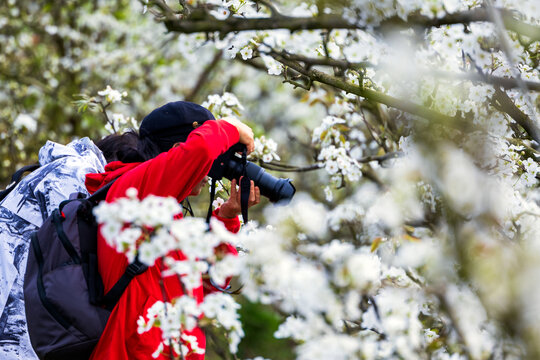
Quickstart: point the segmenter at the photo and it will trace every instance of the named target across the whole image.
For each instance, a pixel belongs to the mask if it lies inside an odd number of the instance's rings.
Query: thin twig
[[[195,100],[202,87],[207,83],[211,73],[217,66],[222,58],[223,50],[218,50],[215,54],[212,60],[201,73],[198,80],[196,84],[190,93],[186,96],[185,100],[191,102]]]
[[[365,116],[363,108],[360,108],[360,111],[362,119],[369,133],[375,142],[382,148],[386,151],[388,151],[385,144],[383,144],[385,143],[380,141],[380,140],[378,132],[376,137],[375,134],[374,130],[371,125],[367,120]]]

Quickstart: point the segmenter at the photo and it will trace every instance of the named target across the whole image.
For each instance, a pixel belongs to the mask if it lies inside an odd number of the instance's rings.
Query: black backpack
[[[97,225],[92,210],[105,196],[112,182],[89,197],[79,194],[73,194],[70,199],[63,202],[31,237],[24,286],[25,309],[31,344],[40,359],[54,360],[69,359],[88,359],[103,332],[110,313],[133,277],[145,271],[147,267],[137,260],[129,265],[123,275],[107,294],[103,296],[103,286],[97,265]]]

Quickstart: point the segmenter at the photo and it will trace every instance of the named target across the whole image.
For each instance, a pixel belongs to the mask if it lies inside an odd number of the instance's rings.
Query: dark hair
[[[122,134],[113,134],[105,137],[95,143],[97,147],[101,150],[107,162],[120,161],[125,163],[142,162],[146,161],[155,157],[161,153],[159,148],[150,138],[140,138],[138,132],[135,130],[131,129]]]
[[[139,137],[137,149],[141,157],[145,159],[145,161],[154,158],[160,154],[162,152],[156,143],[154,142],[149,138],[143,138]]]
[[[138,147],[138,133],[134,130],[130,130],[122,134],[115,134],[109,135],[96,142],[96,146],[101,150],[107,162],[120,161],[127,163],[134,162],[141,162],[145,160],[139,153],[137,149]]]

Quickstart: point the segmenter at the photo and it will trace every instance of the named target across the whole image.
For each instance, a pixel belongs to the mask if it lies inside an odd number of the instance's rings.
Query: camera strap
[[[247,174],[247,149],[245,146],[242,152],[242,164],[243,168],[242,173],[242,177],[240,183],[240,195],[241,211],[243,219],[244,224],[247,224],[248,220],[248,210],[250,191],[251,186],[250,185],[250,180]]]
[[[239,183],[240,197],[241,213],[245,225],[248,221],[248,213],[249,199],[251,187],[251,182],[247,174],[247,151],[246,147],[243,148],[241,162],[242,166],[241,179]],[[216,182],[218,181],[212,177],[210,192],[210,201],[206,219],[207,224],[209,224],[211,219],[213,203],[215,198]]]
[[[215,196],[216,184],[217,180],[213,178],[212,179],[211,183],[210,196],[210,201],[206,219],[206,223],[208,224],[210,223],[210,219],[212,215],[212,209]]]

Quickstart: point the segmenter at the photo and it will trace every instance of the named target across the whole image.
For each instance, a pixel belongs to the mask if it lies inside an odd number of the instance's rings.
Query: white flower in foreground
[[[214,95],[209,95],[206,102],[201,106],[206,107],[207,107],[212,104],[220,106],[223,102],[223,100],[221,96],[216,94],[212,94]]]
[[[160,225],[168,225],[172,223],[175,216],[181,213],[182,209],[181,205],[179,205],[176,199],[172,197],[168,197],[148,196],[141,201],[141,216],[139,219],[140,224],[152,227]]]
[[[441,178],[444,192],[450,205],[456,210],[464,214],[476,214],[484,209],[487,204],[484,198],[485,190],[488,180],[475,165],[470,157],[466,153],[461,150],[448,147],[443,154],[443,159],[444,163]]]
[[[142,234],[141,229],[137,228],[127,228],[122,230],[120,234],[114,239],[114,245],[118,252],[123,252],[127,257],[129,262],[134,262],[137,251],[137,241],[141,238]]]
[[[332,264],[336,262],[340,262],[347,258],[354,250],[354,246],[348,242],[343,242],[337,239],[334,239],[328,244],[319,247],[321,251],[320,257],[323,262],[327,264]]]
[[[327,220],[327,209],[322,203],[316,202],[307,194],[297,193],[289,205],[285,207],[269,207],[265,209],[265,216],[268,220],[270,224],[278,228],[281,232],[285,232],[289,230],[304,233],[309,236],[324,236],[327,231],[326,218]],[[296,225],[296,228],[291,228],[291,225]]]
[[[229,348],[232,353],[237,353],[237,347],[241,339],[244,335],[237,311],[240,307],[230,295],[222,293],[214,293],[206,296],[203,302],[199,307],[206,317],[216,319],[221,326],[228,331]]]
[[[349,285],[362,291],[367,292],[375,290],[380,286],[381,268],[381,263],[379,257],[374,254],[366,252],[362,252],[351,255],[346,261],[344,265],[335,275],[336,283],[343,285]]]
[[[188,259],[204,259],[213,256],[214,251],[214,247],[218,245],[221,241],[218,237],[211,233],[207,233],[207,225],[204,219],[196,218],[185,218],[183,219],[174,221],[170,227],[171,234],[177,239],[179,247]]]
[[[439,335],[434,331],[430,329],[424,329],[424,339],[428,344],[439,338]]]
[[[226,255],[224,258],[218,261],[210,268],[209,273],[210,276],[213,281],[220,286],[224,285],[227,278],[231,277],[240,273],[242,263],[240,258],[238,256],[230,255]]]
[[[320,317],[314,316],[308,316],[306,319],[294,316],[289,316],[284,323],[280,324],[279,329],[273,334],[277,338],[290,338],[300,342],[308,341],[310,339],[316,338],[329,331],[329,327]]]
[[[196,354],[204,354],[205,350],[199,347],[198,342],[196,336],[190,335],[183,333],[181,336],[181,338],[185,344],[188,344],[191,349],[191,351],[195,353]]]
[[[302,360],[326,360],[330,359],[335,360],[346,360],[358,358],[358,352],[362,346],[361,342],[351,336],[334,334],[329,334],[311,340],[297,347],[297,351],[298,355],[297,359]]]

